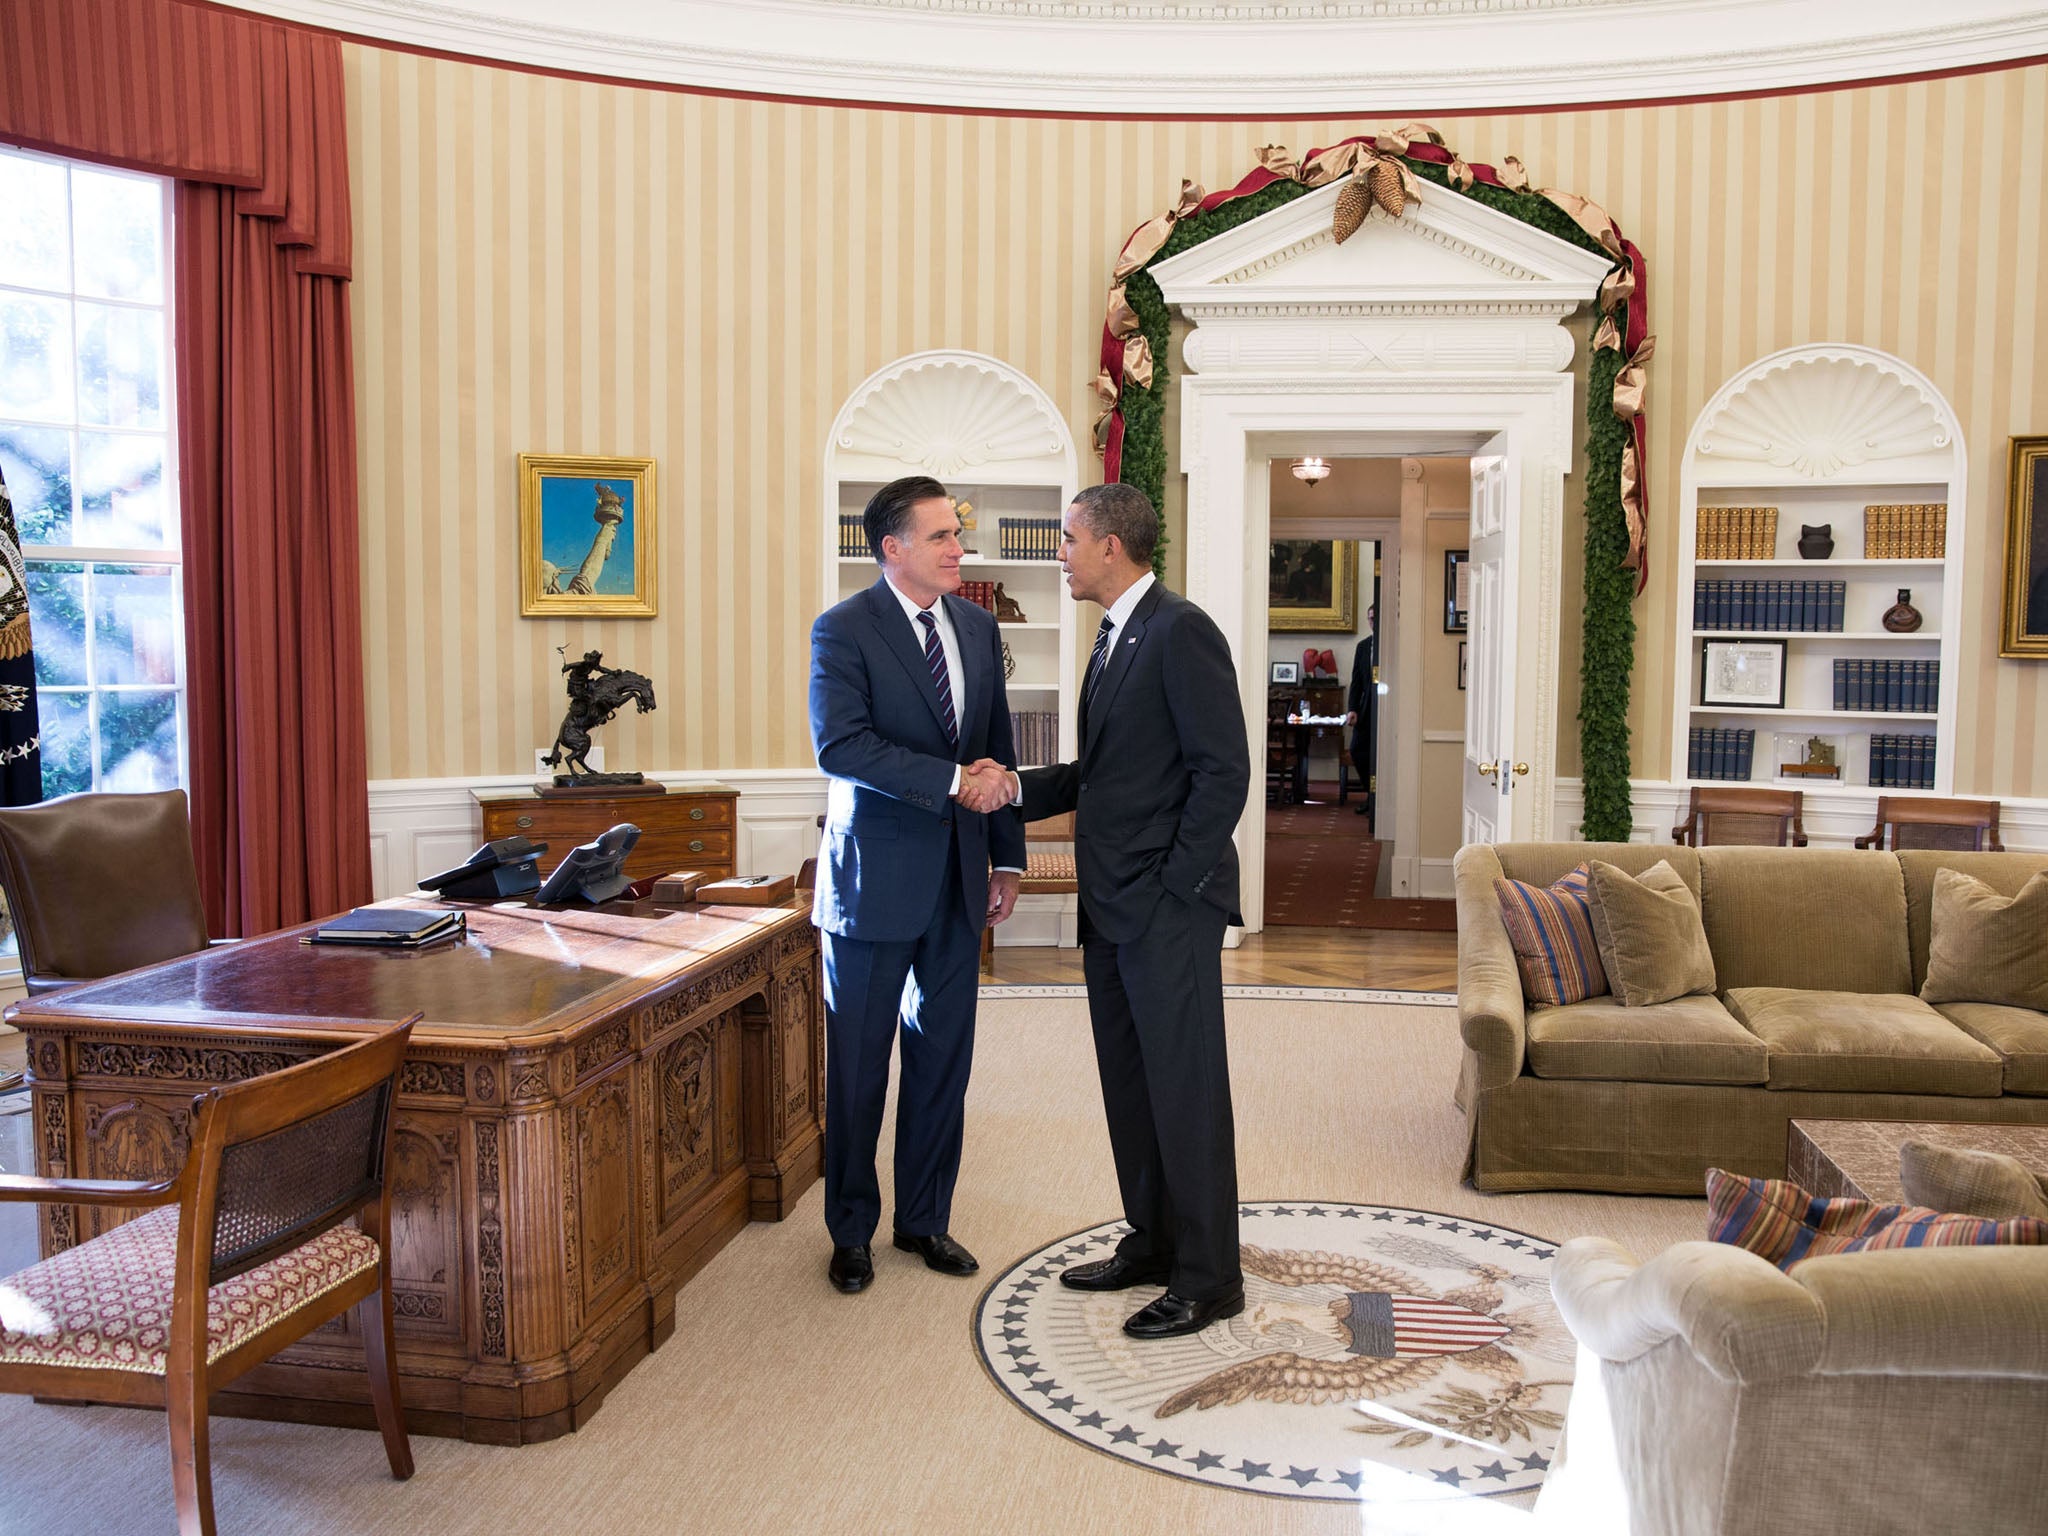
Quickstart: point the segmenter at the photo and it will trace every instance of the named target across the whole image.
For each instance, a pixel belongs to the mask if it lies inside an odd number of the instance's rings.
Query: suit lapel
[[[869,617],[882,639],[910,676],[942,734],[945,729],[944,718],[926,657],[916,639],[893,590],[884,576],[868,590]]]
[[[941,599],[951,620],[961,664],[959,683],[960,706],[958,723],[962,743],[969,738],[969,721],[975,717],[976,701],[983,696],[985,685],[983,655],[980,646],[969,644],[969,629],[966,610],[977,606],[950,594]]]
[[[1128,621],[1116,634],[1094,697],[1088,706],[1089,739],[1083,754],[1084,760],[1093,754],[1120,688],[1130,669],[1131,661],[1141,646],[1149,623],[1161,600],[1162,587],[1156,580],[1136,607]]]

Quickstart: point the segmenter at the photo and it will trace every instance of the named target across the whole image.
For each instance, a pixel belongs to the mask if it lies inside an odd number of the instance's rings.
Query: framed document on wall
[[[1469,551],[1464,549],[1445,550],[1444,613],[1444,633],[1466,633],[1469,627]]]

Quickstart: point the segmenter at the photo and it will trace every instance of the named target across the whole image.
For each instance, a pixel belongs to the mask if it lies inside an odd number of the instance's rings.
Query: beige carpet
[[[985,1378],[969,1334],[982,1282],[943,1278],[893,1250],[878,1249],[876,1286],[855,1299],[833,1294],[822,1275],[828,1252],[815,1189],[789,1222],[748,1228],[683,1292],[675,1337],[630,1375],[580,1434],[515,1451],[416,1437],[417,1477],[393,1484],[372,1434],[219,1419],[212,1440],[221,1531],[278,1536],[397,1530],[427,1533],[588,1532],[1271,1532],[1621,1530],[1584,1517],[1558,1525],[1578,1420],[1567,1430],[1567,1461],[1532,1512],[1496,1503],[1402,1512],[1278,1500],[1162,1477],[1071,1443],[1024,1415]],[[1449,1100],[1458,1050],[1453,1009],[1287,999],[1230,1003],[1242,1194],[1247,1199],[1325,1198],[1402,1205],[1483,1219],[1552,1239],[1601,1233],[1645,1254],[1701,1233],[1704,1202],[1570,1195],[1483,1196],[1456,1183],[1464,1123]],[[1039,1244],[1118,1214],[1082,1002],[1014,997],[984,1003],[954,1233],[984,1259],[984,1280]],[[0,1397],[0,1532],[145,1534],[173,1529],[163,1422],[151,1412],[53,1408]]]

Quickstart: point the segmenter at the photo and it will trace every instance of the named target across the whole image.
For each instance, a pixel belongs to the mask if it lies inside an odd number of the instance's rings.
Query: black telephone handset
[[[621,866],[642,833],[639,826],[624,822],[610,828],[594,840],[571,849],[533,899],[539,905],[579,900],[595,905],[616,898],[630,884]]]
[[[420,879],[419,887],[435,891],[447,899],[489,900],[524,894],[536,890],[541,884],[536,861],[549,844],[517,836],[485,842],[460,866]]]

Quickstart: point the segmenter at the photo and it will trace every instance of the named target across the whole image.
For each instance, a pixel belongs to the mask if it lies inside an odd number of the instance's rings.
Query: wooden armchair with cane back
[[[1902,849],[1926,849],[2003,852],[1999,828],[1999,801],[1935,797],[1879,796],[1877,822],[1872,832],[1855,840],[1855,848]]]
[[[68,1204],[139,1215],[0,1281],[0,1390],[55,1399],[161,1406],[167,1411],[173,1488],[181,1536],[212,1536],[215,1526],[209,1460],[208,1395],[317,1327],[356,1306],[365,1347],[369,1391],[392,1474],[403,1481],[414,1470],[395,1376],[390,1255],[390,1190],[386,1179],[399,1074],[415,1016],[356,1043],[278,1072],[210,1090],[196,1097],[186,1165],[172,1178],[146,1182],[0,1176],[0,1200]]]
[[[1806,847],[1808,841],[1801,824],[1803,791],[1759,788],[1693,786],[1684,820],[1671,831],[1676,844],[1693,847],[1747,845]]]

